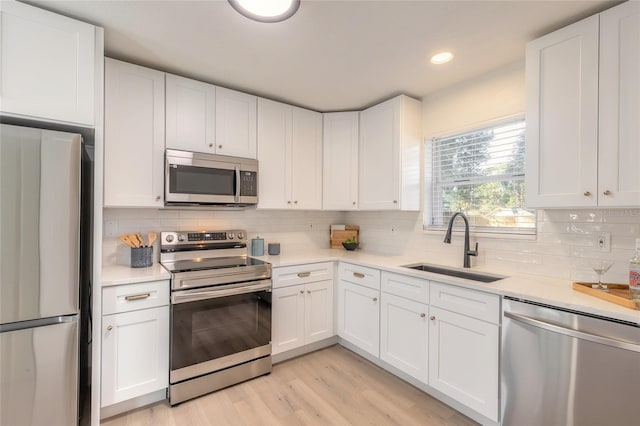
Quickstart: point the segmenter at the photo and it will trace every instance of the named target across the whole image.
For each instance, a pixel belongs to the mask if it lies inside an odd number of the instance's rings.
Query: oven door
[[[171,310],[171,365],[170,380],[172,384],[191,378],[223,369],[271,354],[271,279],[246,283],[239,283],[221,286],[173,292]]]

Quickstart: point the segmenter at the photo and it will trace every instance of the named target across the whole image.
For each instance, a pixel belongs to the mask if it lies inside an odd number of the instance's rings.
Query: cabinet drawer
[[[333,262],[324,262],[320,263],[316,263],[300,265],[285,267],[273,268],[272,273],[273,288],[278,288],[307,283],[328,280],[333,280]]]
[[[495,324],[499,324],[500,316],[500,297],[497,295],[489,294],[455,286],[431,282],[430,287],[430,304],[434,306]]]
[[[339,269],[340,279],[349,282],[368,287],[376,290],[380,290],[380,278],[381,274],[379,270],[346,263],[341,263]]]
[[[169,303],[169,280],[163,280],[161,281],[155,281],[107,287],[103,288],[103,315],[125,312],[168,305]]]
[[[427,304],[429,303],[429,281],[427,280],[386,272],[382,272],[381,279],[381,290],[387,293],[406,298],[410,300]]]

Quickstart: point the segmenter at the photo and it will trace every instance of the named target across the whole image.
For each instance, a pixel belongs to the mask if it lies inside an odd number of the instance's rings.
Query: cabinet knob
[[[376,297],[374,297],[373,300],[375,302],[377,302],[378,298]]]
[[[397,200],[393,200],[393,203],[396,204],[399,202]]]
[[[291,201],[287,201],[287,204],[291,204]]]
[[[311,291],[309,290],[307,290],[307,294],[311,294]]]
[[[210,143],[209,146],[211,149],[213,146],[213,144]]]
[[[589,196],[592,194],[588,191],[585,191],[583,195],[585,196]]]
[[[220,150],[223,146],[224,145],[218,145],[218,147]]]
[[[304,290],[300,290],[300,294],[304,294]]]
[[[430,315],[430,320],[432,320],[432,321],[436,319],[436,318],[433,314],[431,317]]]
[[[353,200],[352,205],[354,205],[355,207],[356,203],[355,200],[354,202]]]
[[[107,328],[108,331],[111,331],[113,328],[110,324]]]
[[[606,195],[610,195],[611,193],[611,191],[610,190],[607,190],[603,191],[603,194]]]
[[[423,318],[427,315],[424,313],[420,313],[420,317]]]
[[[158,201],[160,201],[161,197],[162,196],[156,196],[155,200]]]
[[[297,204],[299,202],[296,200],[295,199],[294,204]]]

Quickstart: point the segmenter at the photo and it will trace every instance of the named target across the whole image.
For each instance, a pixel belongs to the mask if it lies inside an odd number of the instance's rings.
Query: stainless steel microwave
[[[165,205],[211,205],[244,206],[255,205],[258,201],[258,160],[176,150],[167,149],[165,155]]]

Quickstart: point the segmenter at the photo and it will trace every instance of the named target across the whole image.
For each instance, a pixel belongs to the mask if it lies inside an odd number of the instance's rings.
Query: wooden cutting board
[[[607,292],[591,288],[598,283],[574,282],[573,285],[573,289],[575,290],[625,307],[636,310],[640,310],[630,296],[629,290],[629,286],[624,284],[620,284],[602,283],[608,286],[609,291]]]

